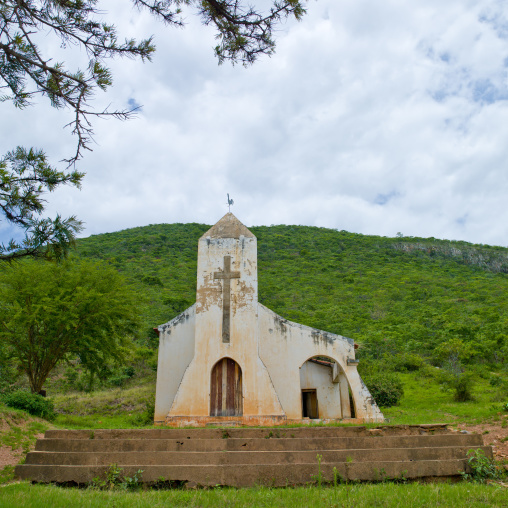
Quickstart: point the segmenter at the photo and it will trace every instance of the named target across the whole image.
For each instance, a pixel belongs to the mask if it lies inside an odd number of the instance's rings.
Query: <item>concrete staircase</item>
[[[465,434],[449,430],[445,425],[420,425],[416,426],[389,426],[372,429],[360,426],[343,427],[263,428],[107,430],[47,430],[44,438],[37,441],[35,451],[28,453],[25,463],[16,467],[16,473],[20,478],[40,482],[48,482],[85,484],[96,477],[104,477],[111,464],[117,464],[126,476],[132,476],[141,469],[143,482],[172,481],[198,485],[226,485],[240,487],[258,485],[282,486],[300,484],[316,481],[319,466],[323,481],[333,481],[334,474],[344,480],[377,481],[392,478],[457,478],[466,467],[466,454],[469,449],[482,448],[488,457],[492,457],[492,448],[483,446],[481,435]],[[321,458],[318,467],[318,454]]]

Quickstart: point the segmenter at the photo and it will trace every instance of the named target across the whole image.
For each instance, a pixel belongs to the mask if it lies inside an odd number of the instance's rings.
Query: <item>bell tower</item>
[[[232,213],[228,213],[200,238],[198,246],[197,285],[195,317],[194,356],[184,375],[168,415],[168,419],[185,417],[230,417],[257,418],[261,416],[275,417],[285,416],[265,366],[259,356],[257,258],[257,239]]]

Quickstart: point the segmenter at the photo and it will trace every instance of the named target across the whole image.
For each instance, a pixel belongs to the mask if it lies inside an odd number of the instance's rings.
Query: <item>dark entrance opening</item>
[[[351,418],[356,418],[356,414],[354,402],[353,397],[350,390],[349,391],[349,400],[350,404]]]
[[[317,419],[319,418],[318,407],[317,394],[316,389],[303,389],[302,392],[302,412],[303,418]]]
[[[242,372],[240,366],[233,360],[229,358],[223,358],[216,363],[212,370],[211,381],[211,389],[210,416],[243,416],[242,380]]]

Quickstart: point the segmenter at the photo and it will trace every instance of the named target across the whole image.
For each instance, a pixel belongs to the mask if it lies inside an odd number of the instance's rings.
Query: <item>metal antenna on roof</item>
[[[233,199],[230,199],[229,194],[228,192],[227,196],[228,204],[227,202],[228,206],[228,210],[230,213],[230,208],[234,203]]]

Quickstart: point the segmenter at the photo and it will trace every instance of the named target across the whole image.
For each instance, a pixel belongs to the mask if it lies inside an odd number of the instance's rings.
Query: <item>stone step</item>
[[[141,452],[69,452],[29,452],[24,463],[28,465],[96,466],[101,465],[108,466],[112,464],[135,466],[180,465],[222,465],[235,464],[240,466],[255,464],[263,465],[274,464],[317,464],[317,451],[267,451],[241,451],[201,452]],[[319,455],[323,464],[392,461],[404,461],[441,460],[464,459],[469,448],[450,446],[449,447],[357,449],[349,450],[320,450]],[[488,456],[491,447],[481,447]]]
[[[448,446],[471,447],[481,446],[483,442],[482,437],[476,434],[449,433],[451,434],[395,436],[380,435],[367,437],[278,438],[262,439],[255,438],[199,439],[133,439],[114,438],[108,439],[86,439],[82,438],[74,439],[64,439],[44,438],[37,441],[35,451],[75,452],[102,452],[106,451],[117,452],[139,451],[154,452],[172,451],[205,452],[236,451],[290,451],[360,449],[397,448],[416,448]],[[52,436],[54,432],[46,431],[48,435]]]
[[[159,481],[162,479],[181,482],[190,482],[205,486],[224,485],[238,487],[258,485],[281,486],[304,484],[317,481],[318,465],[316,460],[316,464],[250,464],[239,467],[235,465],[166,465],[124,466],[123,475],[132,477],[139,469],[143,470],[142,481],[147,483]],[[320,465],[322,481],[332,482],[335,474],[349,480],[375,481],[397,478],[440,478],[457,476],[465,467],[466,463],[465,459],[443,460],[389,461],[325,464]],[[81,484],[87,483],[98,477],[105,477],[109,466],[86,466],[34,465],[26,464],[17,466],[15,472],[21,478],[41,482],[55,482],[59,483],[70,482]]]
[[[431,424],[429,425],[411,425],[389,426],[370,428],[363,426],[323,427],[312,426],[293,428],[231,428],[169,429],[165,428],[149,429],[111,429],[89,430],[65,430],[55,429],[46,431],[45,437],[52,439],[181,439],[255,438],[262,439],[266,438],[329,437],[355,437],[377,435],[403,435],[448,434],[452,431],[448,430],[445,424]]]
[[[310,483],[321,468],[323,480],[332,481],[334,473],[351,480],[379,480],[404,476],[410,478],[458,477],[467,465],[467,452],[471,449],[481,448],[488,457],[492,457],[492,448],[482,446],[482,436],[451,431],[443,425],[422,425],[369,428],[365,426],[353,427],[256,428],[152,429],[84,430],[47,430],[45,438],[37,440],[36,451],[27,454],[26,463],[16,467],[16,473],[20,478],[44,482],[64,482],[85,483],[104,476],[113,463],[124,469],[124,474],[131,477],[139,470],[143,470],[142,481],[151,483],[161,479],[205,485],[227,485],[240,487],[263,484],[279,486]],[[318,454],[322,463],[318,467]]]

